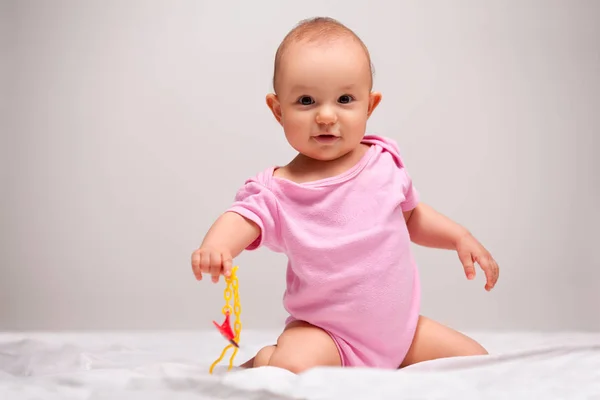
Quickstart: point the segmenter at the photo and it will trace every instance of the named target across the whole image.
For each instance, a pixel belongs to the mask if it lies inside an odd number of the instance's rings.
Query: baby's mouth
[[[322,143],[332,143],[338,140],[339,138],[340,137],[333,134],[322,134],[320,135],[314,136],[314,138],[317,142]]]

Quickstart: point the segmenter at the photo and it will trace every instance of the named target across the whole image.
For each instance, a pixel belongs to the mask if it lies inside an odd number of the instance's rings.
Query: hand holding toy
[[[226,286],[224,293],[225,305],[222,309],[222,313],[225,315],[225,319],[223,323],[219,325],[217,322],[213,321],[214,324],[224,338],[228,340],[229,344],[224,348],[220,356],[211,366],[209,371],[211,375],[214,368],[222,359],[228,349],[234,347],[233,353],[230,358],[228,370],[231,370],[233,366],[233,361],[239,348],[239,343],[242,326],[240,319],[241,309],[241,305],[239,301],[237,270],[237,266],[232,269],[230,276],[225,278]],[[230,319],[233,310],[235,317],[235,322],[232,330]],[[229,303],[233,296],[233,308]]]

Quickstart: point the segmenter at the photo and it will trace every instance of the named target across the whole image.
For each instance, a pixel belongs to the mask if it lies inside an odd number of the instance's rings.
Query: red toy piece
[[[223,337],[229,341],[229,342],[237,348],[239,348],[239,345],[235,342],[234,338],[235,336],[233,331],[231,327],[230,318],[230,314],[231,313],[227,312],[225,318],[225,320],[222,325],[220,325],[215,321],[213,321],[213,323],[219,331]]]

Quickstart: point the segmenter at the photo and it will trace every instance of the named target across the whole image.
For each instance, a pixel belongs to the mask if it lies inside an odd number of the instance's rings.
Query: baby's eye
[[[301,96],[298,100],[299,103],[303,105],[310,105],[314,103],[314,100],[309,96]]]
[[[353,100],[352,96],[348,95],[343,95],[339,97],[338,102],[345,104],[349,103]]]

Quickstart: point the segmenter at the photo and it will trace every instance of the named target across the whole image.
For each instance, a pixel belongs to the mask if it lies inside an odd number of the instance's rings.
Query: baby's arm
[[[202,273],[211,273],[213,282],[218,282],[220,274],[229,276],[232,268],[232,260],[236,257],[248,246],[257,239],[260,233],[260,228],[253,222],[234,212],[224,212],[214,223],[208,231],[202,243],[198,249],[193,252],[192,257],[192,268],[197,280],[202,280]]]
[[[404,213],[407,225],[412,241],[416,244],[427,247],[454,250],[459,240],[463,237],[469,234],[468,230],[435,210],[431,207],[423,203],[419,203],[414,209]]]
[[[478,263],[484,271],[487,279],[485,289],[489,291],[495,286],[499,275],[499,267],[491,255],[471,234],[467,229],[423,203],[419,203],[413,210],[404,213],[408,229],[412,242],[427,247],[456,250],[463,266],[468,279],[473,279],[475,275],[474,263]]]

